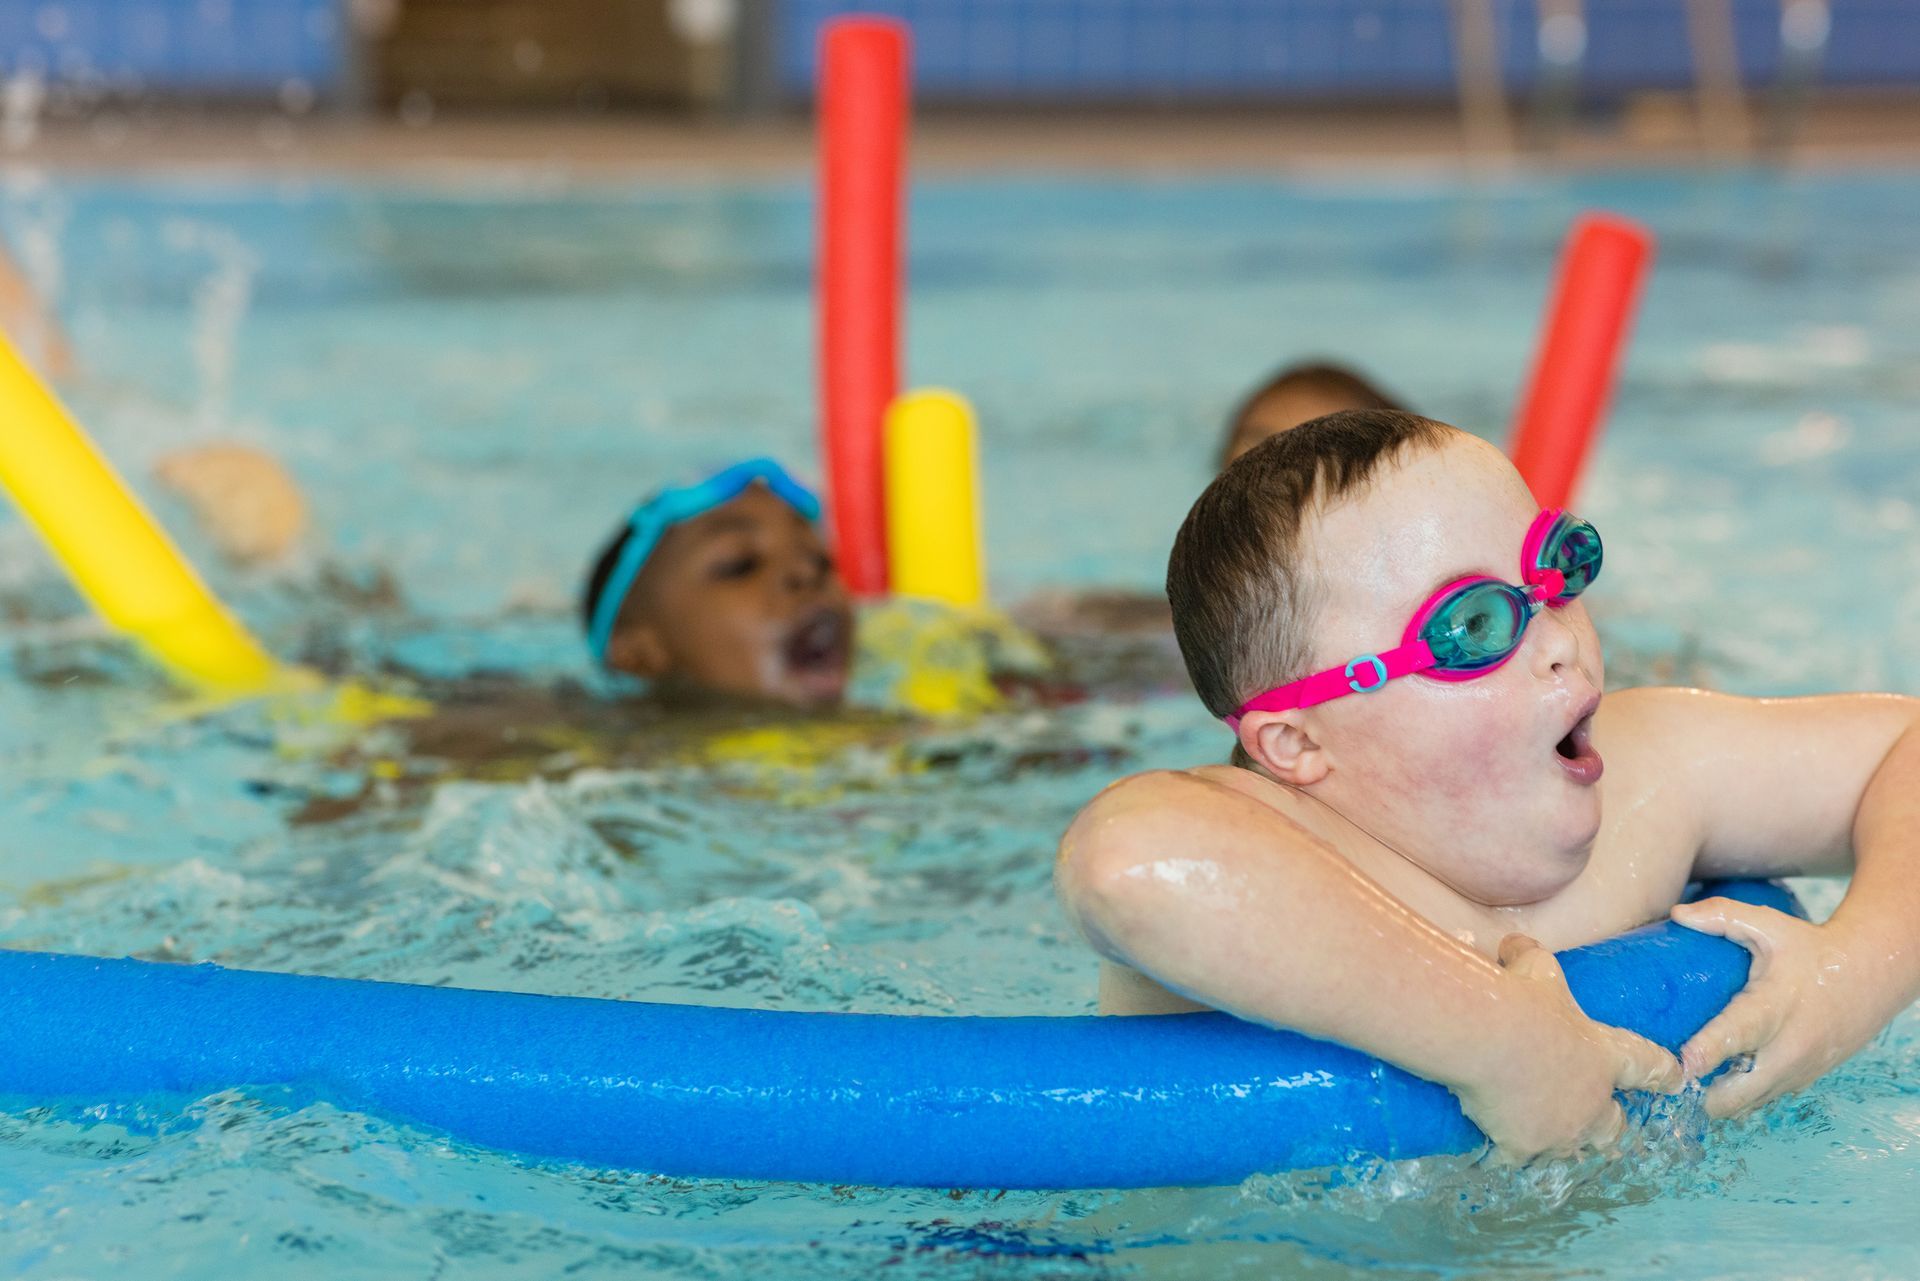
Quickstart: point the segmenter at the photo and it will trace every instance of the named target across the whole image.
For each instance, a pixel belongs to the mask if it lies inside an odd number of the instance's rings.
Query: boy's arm
[[[1754,953],[1749,986],[1683,1048],[1683,1061],[1691,1075],[1704,1075],[1734,1055],[1754,1052],[1752,1071],[1728,1076],[1707,1092],[1712,1114],[1733,1115],[1808,1084],[1858,1049],[1920,994],[1920,726],[1920,700],[1887,695],[1849,695],[1783,700],[1742,699],[1693,691],[1644,691],[1640,731],[1657,733],[1695,808],[1700,832],[1695,874],[1706,877],[1853,871],[1845,900],[1825,924],[1816,926],[1767,909],[1717,899],[1673,909],[1674,919],[1692,928],[1728,937]]]
[[[1467,1113],[1509,1158],[1610,1143],[1623,1124],[1614,1089],[1675,1090],[1681,1077],[1674,1058],[1636,1035],[1589,1021],[1574,1004],[1551,954],[1516,934],[1503,943],[1499,964],[1487,959],[1417,915],[1284,815],[1235,789],[1191,774],[1155,773],[1132,778],[1104,792],[1075,821],[1063,839],[1056,880],[1067,908],[1099,952],[1201,1002],[1245,1018],[1357,1047],[1454,1089]]]

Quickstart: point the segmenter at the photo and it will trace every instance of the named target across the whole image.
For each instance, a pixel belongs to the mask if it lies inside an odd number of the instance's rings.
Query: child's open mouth
[[[1574,724],[1572,728],[1554,747],[1562,768],[1577,785],[1588,786],[1598,781],[1604,771],[1604,762],[1591,743],[1592,713],[1591,708]]]
[[[823,607],[806,615],[788,636],[782,652],[790,679],[808,694],[816,698],[835,699],[843,694],[849,665],[850,629],[844,613],[831,607]]]

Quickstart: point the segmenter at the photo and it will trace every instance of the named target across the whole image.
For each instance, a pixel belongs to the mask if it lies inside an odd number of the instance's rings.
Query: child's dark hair
[[[1351,368],[1326,361],[1310,361],[1293,364],[1280,370],[1242,400],[1232,414],[1222,443],[1219,464],[1223,468],[1231,462],[1243,441],[1259,428],[1259,412],[1263,406],[1282,396],[1298,392],[1341,403],[1345,408],[1388,410],[1408,413],[1408,408]]]
[[[595,559],[583,591],[581,601],[581,618],[583,629],[591,633],[594,615],[621,553],[634,533],[630,522],[622,525],[621,529],[604,546]]]
[[[1385,464],[1407,449],[1439,447],[1456,430],[1411,413],[1389,410],[1353,410],[1317,418],[1262,442],[1231,463],[1197,498],[1177,534],[1169,560],[1166,585],[1177,641],[1196,692],[1215,717],[1231,716],[1247,698],[1301,676],[1312,657],[1310,639],[1317,603],[1315,585],[1301,564],[1301,534],[1312,511],[1359,488]]]

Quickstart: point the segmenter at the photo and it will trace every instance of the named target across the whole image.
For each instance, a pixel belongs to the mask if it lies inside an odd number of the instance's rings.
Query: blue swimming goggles
[[[737,497],[754,483],[761,483],[810,522],[820,517],[820,500],[775,461],[764,457],[736,463],[696,483],[668,488],[640,503],[628,521],[630,533],[595,605],[588,631],[588,646],[595,661],[604,665],[608,646],[622,606],[647,559],[669,528],[719,507]]]

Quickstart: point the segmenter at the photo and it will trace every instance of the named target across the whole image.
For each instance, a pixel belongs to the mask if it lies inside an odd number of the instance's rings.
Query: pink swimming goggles
[[[1413,616],[1397,649],[1357,656],[1340,667],[1328,669],[1260,694],[1242,705],[1226,722],[1237,730],[1240,718],[1252,711],[1275,711],[1308,707],[1352,694],[1375,692],[1391,680],[1420,672],[1436,680],[1462,681],[1480,677],[1498,668],[1518,651],[1528,623],[1542,605],[1559,608],[1578,596],[1598,575],[1604,555],[1600,536],[1591,524],[1559,509],[1543,510],[1529,527],[1521,553],[1523,588],[1485,575],[1467,576],[1443,585]]]

